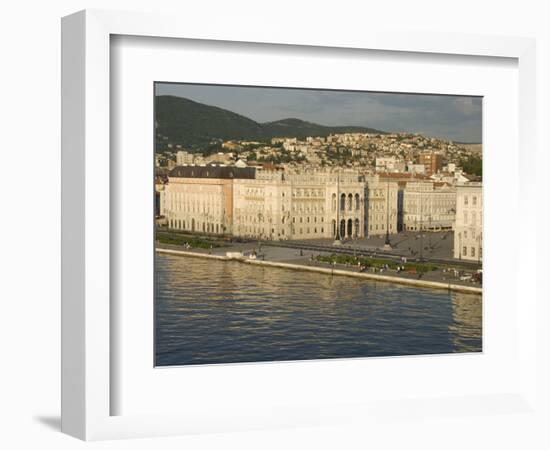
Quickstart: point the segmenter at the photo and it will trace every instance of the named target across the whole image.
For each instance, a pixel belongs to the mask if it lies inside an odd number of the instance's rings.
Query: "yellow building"
[[[233,221],[233,180],[237,178],[254,178],[255,169],[220,166],[178,166],[169,173],[168,182],[160,193],[160,214],[164,216],[169,228],[186,231],[219,234],[231,234]]]

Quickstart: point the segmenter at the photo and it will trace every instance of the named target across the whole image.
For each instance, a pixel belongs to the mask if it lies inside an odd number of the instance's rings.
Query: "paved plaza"
[[[380,236],[367,238],[349,239],[342,241],[342,245],[347,247],[388,253],[411,258],[425,258],[448,259],[453,258],[453,252],[454,234],[451,230],[441,232],[403,232],[389,236],[391,249],[384,248],[385,240],[385,236]],[[333,245],[334,240],[326,239],[319,239],[315,240],[292,241],[290,242],[298,243],[322,245]]]

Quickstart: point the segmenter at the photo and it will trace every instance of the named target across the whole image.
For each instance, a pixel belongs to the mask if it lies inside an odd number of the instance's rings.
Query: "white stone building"
[[[394,156],[389,157],[380,157],[376,158],[375,163],[375,168],[376,172],[405,172],[406,165],[404,161],[399,159]]]
[[[458,259],[466,259],[481,262],[482,258],[483,222],[483,195],[481,182],[469,182],[457,186],[457,205],[454,242],[454,257]]]
[[[407,172],[417,174],[424,174],[426,173],[426,169],[424,165],[425,164],[414,164],[410,163],[412,164],[407,164]]]
[[[178,151],[176,154],[176,162],[177,166],[188,165],[193,164],[195,159],[195,155],[186,151]]]
[[[340,174],[328,172],[308,172],[287,174],[280,172],[258,172],[255,179],[242,179],[234,181],[233,234],[237,236],[278,240],[285,239],[306,239],[335,238],[338,231],[341,238],[363,237],[365,225],[365,183],[358,174]]]
[[[448,230],[452,229],[455,221],[456,207],[456,188],[445,183],[439,183],[431,181],[411,181],[406,184],[403,195],[403,226],[404,230]]]

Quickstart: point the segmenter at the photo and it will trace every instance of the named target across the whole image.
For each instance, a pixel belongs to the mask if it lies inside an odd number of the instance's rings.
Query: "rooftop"
[[[252,167],[244,167],[244,168],[232,166],[212,165],[187,165],[185,166],[177,166],[169,172],[169,177],[186,178],[205,178],[228,179],[254,179],[255,175],[256,169]]]

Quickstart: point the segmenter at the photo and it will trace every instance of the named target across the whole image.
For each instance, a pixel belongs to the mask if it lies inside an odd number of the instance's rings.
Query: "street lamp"
[[[433,250],[432,247],[432,241],[431,237],[432,227],[432,216],[430,213],[428,216],[428,220],[429,224],[428,228],[429,236],[428,234],[429,239],[429,243],[428,248],[431,252]]]
[[[387,189],[386,198],[386,213],[387,211],[386,218],[386,234],[384,248],[387,249],[391,249],[392,247],[390,242],[389,233],[389,180],[386,180]]]
[[[339,171],[337,174],[336,201],[336,236],[333,245],[341,245],[340,227],[339,218],[340,205],[339,184]],[[345,208],[345,203],[344,206]]]
[[[422,186],[420,189],[419,201],[420,207],[420,227],[419,225],[420,231],[420,256],[419,261],[423,261],[423,215],[422,194]]]
[[[263,218],[263,216],[261,212],[258,212],[258,253],[260,253],[261,247],[262,228],[262,226],[260,225]]]
[[[478,244],[477,255],[478,261],[478,265],[481,265],[481,234],[478,234],[477,239]]]

